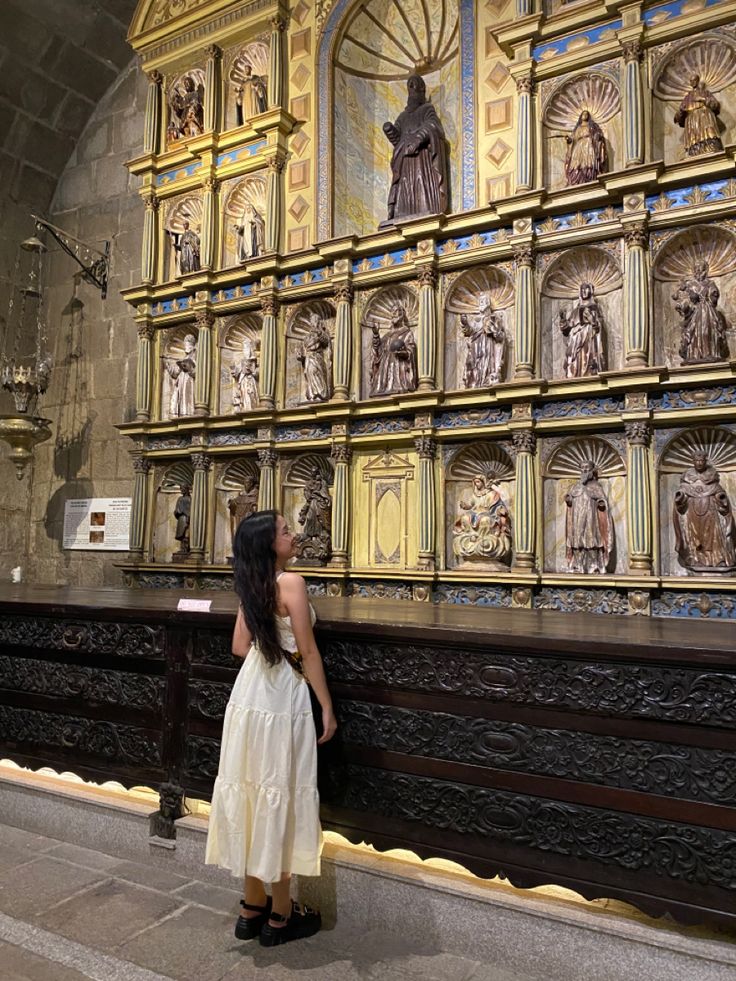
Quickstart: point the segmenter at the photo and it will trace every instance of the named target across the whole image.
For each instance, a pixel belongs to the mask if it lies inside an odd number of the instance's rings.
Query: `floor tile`
[[[177,890],[174,894],[177,898],[208,907],[219,912],[226,913],[232,916],[237,916],[242,893],[238,890],[230,890],[197,881]]]
[[[110,871],[110,875],[127,881],[163,892],[169,892],[191,883],[191,878],[161,869],[155,866],[150,866],[132,862],[121,862],[113,867]]]
[[[0,943],[0,978],[4,981],[89,981],[87,976],[77,971],[41,957],[23,948]]]
[[[56,859],[61,859],[83,867],[105,871],[111,870],[120,864],[120,859],[103,853],[68,843],[60,843],[53,848],[49,854]]]
[[[43,856],[27,864],[3,872],[0,876],[0,910],[12,916],[29,918],[43,913],[56,904],[82,889],[102,880],[105,873],[76,867]]]

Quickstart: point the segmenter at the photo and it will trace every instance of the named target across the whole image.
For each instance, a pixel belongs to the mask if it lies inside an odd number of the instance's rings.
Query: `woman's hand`
[[[317,744],[321,745],[329,741],[335,734],[337,727],[337,722],[332,708],[322,709],[322,718],[323,732],[322,736],[318,739]]]

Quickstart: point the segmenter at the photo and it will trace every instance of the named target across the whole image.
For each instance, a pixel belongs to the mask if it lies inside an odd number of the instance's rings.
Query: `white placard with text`
[[[131,513],[131,498],[115,498],[111,499],[72,499],[65,502],[63,538],[63,549],[102,551],[128,551]]]

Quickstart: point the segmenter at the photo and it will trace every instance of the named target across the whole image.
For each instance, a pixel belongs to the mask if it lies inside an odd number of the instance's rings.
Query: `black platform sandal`
[[[253,917],[247,917],[240,915],[236,923],[234,932],[237,939],[244,940],[248,940],[253,939],[259,936],[271,913],[272,899],[269,895],[265,906],[259,906],[248,904],[243,900],[240,901],[240,907],[244,910],[260,913],[260,915]]]
[[[318,911],[292,901],[292,911],[288,918],[276,913],[271,913],[269,919],[285,924],[280,927],[274,927],[267,920],[260,933],[260,945],[266,947],[273,947],[293,940],[305,938],[315,934],[321,929],[321,915]]]

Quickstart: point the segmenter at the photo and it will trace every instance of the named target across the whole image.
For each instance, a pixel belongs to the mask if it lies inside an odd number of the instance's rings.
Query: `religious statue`
[[[254,75],[250,64],[246,63],[243,66],[243,82],[236,87],[236,113],[238,125],[243,125],[246,119],[266,112],[268,107],[268,100],[267,81],[264,76]],[[244,98],[247,93],[248,97],[247,102]]]
[[[490,296],[482,295],[479,300],[478,314],[470,316],[464,313],[460,317],[460,331],[466,339],[466,353],[462,379],[462,383],[465,388],[481,388],[496,384],[502,381],[506,355],[507,340],[502,311],[493,311]]]
[[[237,253],[238,261],[242,263],[263,254],[265,247],[265,222],[262,216],[251,202],[247,202],[244,207],[240,223],[235,224],[238,241]]]
[[[177,499],[174,509],[174,515],[176,519],[175,538],[179,543],[179,550],[172,555],[174,559],[189,555],[190,551],[190,525],[191,503],[191,486],[185,482],[180,485],[181,494]]]
[[[307,330],[297,355],[297,360],[302,367],[304,377],[306,402],[321,402],[328,401],[331,395],[331,382],[325,354],[330,349],[331,341],[330,334],[323,320],[318,313],[312,313],[309,318]]]
[[[593,285],[589,283],[582,283],[579,288],[579,298],[568,311],[560,310],[555,321],[566,342],[564,369],[566,378],[578,378],[596,374],[605,370],[605,357],[603,347],[603,318]]]
[[[241,521],[258,511],[259,484],[255,477],[249,475],[244,478],[243,489],[239,494],[228,500],[227,504],[230,515],[231,537],[233,537]]]
[[[321,472],[319,467],[315,465],[312,469],[310,476],[304,485],[304,502],[298,514],[298,523],[304,527],[296,540],[297,555],[302,565],[324,565],[331,557],[331,510],[332,504],[327,480]]]
[[[564,497],[567,508],[565,540],[568,571],[585,574],[592,573],[603,574],[607,572],[614,545],[614,528],[606,495],[598,479],[597,468],[592,460],[587,460],[582,465],[579,479]]]
[[[190,226],[189,221],[185,220],[183,224],[183,232],[174,232],[167,230],[173,241],[173,246],[176,257],[177,275],[184,275],[199,271],[201,267],[201,248],[200,237]]]
[[[709,152],[719,152],[724,150],[717,120],[721,108],[720,103],[701,81],[700,76],[696,74],[690,78],[690,89],[683,98],[674,117],[674,122],[684,129],[683,144],[687,156],[695,156]]]
[[[364,325],[370,327],[373,335],[371,340],[373,354],[370,375],[370,395],[375,396],[414,391],[417,387],[417,364],[416,341],[408,319],[406,308],[402,303],[397,301],[394,306],[388,330],[381,337],[378,326],[375,322]]]
[[[705,574],[736,572],[736,527],[732,506],[727,493],[721,484],[718,470],[708,463],[706,453],[697,450],[693,456],[693,466],[682,474],[679,487],[674,495],[673,518],[676,550],[680,564],[690,572]]]
[[[499,565],[500,570],[510,564],[512,553],[511,519],[508,507],[501,495],[499,486],[491,476],[476,475],[473,479],[470,501],[460,498],[459,507],[462,511],[453,524],[453,553],[462,560],[481,560]]]
[[[728,324],[724,315],[718,308],[720,291],[709,275],[708,262],[702,261],[696,264],[692,277],[681,282],[673,296],[676,310],[682,319],[682,336],[679,352],[683,364],[697,364],[729,360],[729,351],[727,337]]]
[[[233,399],[233,407],[236,412],[242,412],[251,411],[259,407],[259,395],[258,388],[259,368],[257,352],[257,343],[247,337],[243,339],[242,352],[242,360],[236,362],[230,366],[230,372],[234,380]]]
[[[421,215],[445,213],[448,209],[448,194],[449,174],[447,144],[443,127],[433,105],[426,98],[426,86],[421,76],[412,74],[407,81],[408,95],[407,106],[394,123],[386,122],[382,128],[394,148],[391,163],[392,178],[388,199],[388,222]]]
[[[589,111],[583,110],[572,132],[564,137],[568,145],[565,160],[565,173],[568,185],[579,185],[595,180],[609,169],[605,136],[602,129],[593,119]]]
[[[179,87],[175,88],[170,100],[171,120],[168,137],[176,139],[201,135],[204,131],[204,86],[197,84],[192,76],[186,75],[183,81],[183,92]]]
[[[194,392],[196,372],[196,338],[191,334],[187,334],[184,340],[184,356],[179,359],[166,359],[163,366],[173,382],[170,403],[170,414],[172,418],[194,415]]]

